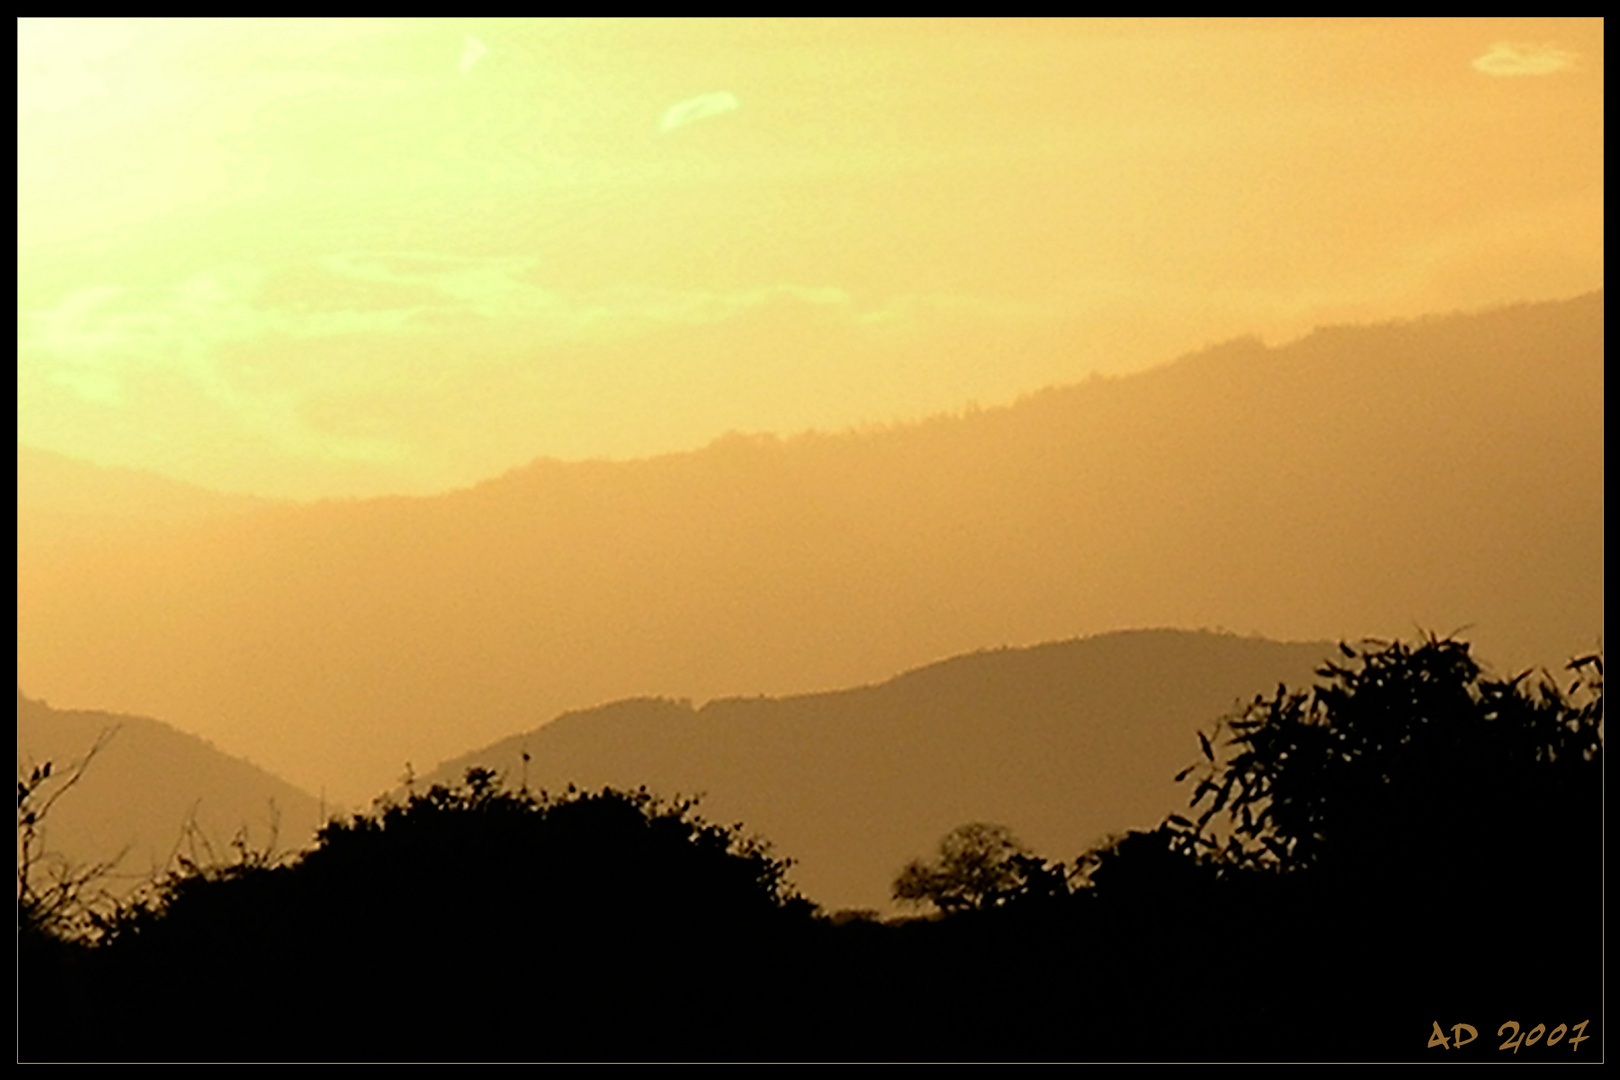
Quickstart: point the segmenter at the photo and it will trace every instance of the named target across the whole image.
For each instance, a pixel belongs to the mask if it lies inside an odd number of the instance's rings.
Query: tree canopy
[[[1050,865],[1035,855],[1006,826],[980,822],[958,826],[942,839],[936,856],[932,861],[913,860],[898,874],[893,887],[895,900],[908,903],[929,902],[944,913],[989,908],[1034,895],[1059,895],[1068,892],[1064,867]]]
[[[1198,850],[1237,865],[1280,869],[1387,870],[1468,862],[1484,856],[1487,848],[1520,842],[1533,849],[1553,838],[1524,835],[1556,821],[1558,832],[1597,821],[1601,771],[1602,659],[1592,655],[1570,663],[1573,678],[1566,692],[1548,677],[1489,678],[1462,641],[1430,637],[1414,645],[1378,642],[1340,646],[1343,659],[1318,669],[1323,681],[1311,688],[1261,697],[1200,740],[1205,761],[1181,773],[1197,777],[1191,805],[1202,810],[1193,822],[1177,815],[1169,822]]]

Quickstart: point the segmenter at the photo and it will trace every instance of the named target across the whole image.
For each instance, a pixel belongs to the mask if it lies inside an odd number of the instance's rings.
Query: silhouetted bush
[[[703,822],[689,801],[666,803],[643,791],[527,795],[501,791],[489,772],[473,769],[461,789],[438,788],[323,829],[317,847],[289,866],[252,862],[171,876],[152,898],[112,919],[87,977],[105,1009],[75,1016],[72,1057],[150,1059],[604,1059],[714,1055],[720,1037],[741,1037],[704,1021],[717,1002],[761,1007],[774,980],[770,947],[807,923],[813,907],[795,895],[786,881],[787,864],[738,830]]]

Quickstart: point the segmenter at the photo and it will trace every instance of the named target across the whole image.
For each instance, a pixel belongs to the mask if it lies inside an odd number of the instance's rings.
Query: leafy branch
[[[125,852],[112,859],[79,866],[47,849],[44,825],[55,804],[82,779],[91,762],[112,741],[120,727],[104,728],[84,757],[58,770],[50,760],[27,769],[19,765],[17,783],[17,903],[19,932],[47,935],[65,939],[92,934],[101,923],[101,909],[115,902],[104,893],[91,897],[91,890],[115,868]]]

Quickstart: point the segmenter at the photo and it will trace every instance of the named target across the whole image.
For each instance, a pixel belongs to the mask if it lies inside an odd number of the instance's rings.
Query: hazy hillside
[[[56,709],[18,694],[17,751],[20,771],[50,761],[57,777],[65,777],[109,730],[114,733],[84,770],[79,782],[52,806],[44,826],[46,851],[81,866],[120,858],[108,885],[117,890],[136,887],[167,866],[176,852],[198,860],[232,859],[231,843],[239,834],[254,851],[297,849],[311,841],[321,813],[318,801],[289,784],[194,737],[150,718]]]
[[[889,907],[889,885],[905,861],[929,854],[945,832],[970,820],[1004,823],[1047,857],[1071,859],[1112,833],[1152,826],[1187,806],[1189,792],[1172,777],[1199,754],[1195,730],[1280,682],[1303,686],[1334,647],[1326,643],[1287,644],[1208,633],[1142,631],[957,657],[864,688],[783,698],[724,699],[699,707],[663,700],[630,700],[575,713],[447,764],[421,782],[457,780],[474,764],[496,768],[511,784],[556,790],[570,782],[588,787],[645,785],[659,793],[705,793],[700,812],[718,822],[741,821],[795,861],[793,879],[806,895],[827,907]]]
[[[1015,405],[886,430],[789,438],[730,436],[696,452],[631,462],[538,463],[473,489],[439,497],[328,503],[197,522],[165,537],[108,542],[89,555],[19,555],[19,683],[54,700],[161,715],[316,789],[359,803],[401,775],[574,709],[634,695],[710,697],[797,693],[873,681],[946,655],[1144,626],[1217,627],[1294,641],[1467,629],[1481,656],[1502,666],[1555,662],[1591,648],[1603,630],[1603,296],[1377,327],[1328,329],[1281,348],[1229,343],[1148,373],[1043,392]]]
[[[19,585],[35,577],[54,582],[61,575],[72,576],[85,559],[97,559],[106,548],[135,542],[160,543],[171,534],[209,520],[287,505],[251,496],[219,493],[142,470],[101,466],[37,448],[17,446],[17,532]],[[99,707],[104,702],[84,698],[79,704]]]
[[[98,466],[46,450],[19,445],[17,467],[19,544],[48,545],[70,537],[92,537],[136,525],[161,526],[180,524],[277,505],[274,501],[251,496],[222,494],[139,470]]]

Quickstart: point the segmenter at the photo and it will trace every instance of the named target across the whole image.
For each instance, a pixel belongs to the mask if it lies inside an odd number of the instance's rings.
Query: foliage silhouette
[[[1318,669],[1324,681],[1308,691],[1279,690],[1218,725],[1215,737],[1199,734],[1204,761],[1184,770],[1178,780],[1197,773],[1192,805],[1202,809],[1194,821],[1174,815],[1168,823],[1188,845],[1231,866],[1358,875],[1376,866],[1383,873],[1451,874],[1516,841],[1533,852],[1557,838],[1529,836],[1557,820],[1554,833],[1564,835],[1596,825],[1601,780],[1602,659],[1594,655],[1570,663],[1575,678],[1566,694],[1548,678],[1489,679],[1461,641],[1430,637],[1416,644],[1368,642],[1360,649],[1340,644],[1344,660]],[[1228,733],[1219,758],[1215,751],[1223,728]]]
[[[74,1058],[617,1060],[709,1059],[1106,1060],[1426,1059],[1431,1024],[1469,1021],[1483,1036],[1467,1053],[1485,1057],[1500,1020],[1598,1025],[1574,1059],[1601,1058],[1601,657],[1576,660],[1567,691],[1544,679],[1487,677],[1459,642],[1430,638],[1412,645],[1369,643],[1322,668],[1319,686],[1260,699],[1201,738],[1190,814],[1116,839],[1067,866],[1035,858],[1002,825],[964,825],[945,838],[935,859],[911,864],[896,883],[951,917],[897,922],[818,919],[787,883],[787,864],[740,830],[704,823],[691,800],[664,802],[642,790],[512,795],[486,769],[325,828],[315,849],[288,865],[250,859],[174,875],[148,906],[128,909],[53,982],[36,979],[22,957],[23,1003],[42,984],[74,1008],[24,1031],[24,1046],[70,1046]],[[293,1016],[265,1039],[242,1019]]]
[[[1049,899],[1068,894],[1068,879],[1063,866],[1039,859],[1004,826],[986,823],[970,823],[955,828],[941,840],[937,857],[931,861],[913,860],[894,879],[893,898],[904,903],[930,903],[945,914],[1003,906],[1015,901],[1036,898]]]
[[[473,769],[459,788],[440,786],[322,829],[316,848],[284,866],[259,858],[172,874],[153,895],[109,920],[90,975],[100,1000],[120,1002],[96,1019],[92,1056],[240,1058],[238,1017],[280,1014],[319,984],[351,988],[339,1020],[249,1057],[432,1059],[448,1057],[531,1058],[645,1056],[657,1040],[677,1037],[689,1048],[722,1034],[701,1024],[704,1010],[742,984],[766,981],[769,948],[809,923],[813,909],[787,882],[788,863],[736,827],[713,826],[694,813],[694,800],[663,801],[643,790],[537,794],[504,792],[490,771]],[[179,1011],[193,1020],[193,1035],[177,1047],[161,1016]],[[651,996],[627,974],[640,970],[671,980],[671,993]],[[352,989],[370,986],[383,992],[352,998]]]
[[[1415,1057],[1412,1031],[1428,1031],[1436,1010],[1486,1017],[1527,1006],[1577,1022],[1595,1015],[1601,1001],[1602,793],[1602,657],[1596,654],[1570,662],[1567,690],[1546,676],[1489,677],[1460,640],[1428,636],[1416,643],[1367,641],[1320,668],[1316,687],[1262,697],[1200,738],[1201,759],[1178,777],[1192,780],[1194,817],[1174,815],[1137,851],[1136,873],[1096,874],[1100,894],[1130,894],[1134,878],[1172,882],[1190,901],[1165,922],[1220,929],[1226,939],[1225,1000],[1257,1003],[1246,1015],[1226,1014],[1226,1026],[1261,1022],[1300,1040],[1268,1047],[1266,1053],[1320,1057],[1323,1018],[1357,1035],[1357,1054]],[[1185,860],[1184,872],[1165,860],[1166,850]]]
[[[83,939],[94,935],[114,904],[97,885],[111,871],[118,860],[76,866],[46,846],[45,826],[53,805],[78,783],[94,759],[117,734],[117,727],[105,729],[82,758],[56,769],[50,760],[28,768],[18,765],[16,814],[17,836],[17,910],[20,948],[43,944],[49,939],[61,942]]]

